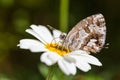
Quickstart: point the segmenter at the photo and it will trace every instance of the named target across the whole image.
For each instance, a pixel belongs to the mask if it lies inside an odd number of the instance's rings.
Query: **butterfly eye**
[[[60,36],[60,39],[65,40],[66,36],[65,32],[64,34],[63,32]]]

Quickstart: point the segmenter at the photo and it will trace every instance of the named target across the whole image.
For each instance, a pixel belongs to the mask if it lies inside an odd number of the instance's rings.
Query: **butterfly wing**
[[[105,42],[106,35],[106,31],[105,20],[102,14],[97,14],[90,16],[82,20],[76,25],[72,29],[68,34],[66,37],[63,45],[66,47],[71,49],[72,51],[77,50],[84,50],[86,51],[95,53],[100,51],[103,46]]]

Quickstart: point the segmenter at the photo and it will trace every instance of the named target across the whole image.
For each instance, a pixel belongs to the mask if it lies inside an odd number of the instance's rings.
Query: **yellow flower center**
[[[49,50],[53,52],[55,52],[61,56],[62,56],[69,53],[70,51],[70,50],[56,43],[51,43],[53,44],[46,44],[45,47]]]

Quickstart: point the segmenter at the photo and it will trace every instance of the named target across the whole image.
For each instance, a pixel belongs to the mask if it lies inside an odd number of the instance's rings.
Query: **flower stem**
[[[60,0],[60,30],[64,31],[65,33],[68,29],[68,16],[69,4],[69,0]]]
[[[54,74],[55,70],[55,66],[51,66],[49,69],[49,70],[46,80],[52,80],[52,78]]]

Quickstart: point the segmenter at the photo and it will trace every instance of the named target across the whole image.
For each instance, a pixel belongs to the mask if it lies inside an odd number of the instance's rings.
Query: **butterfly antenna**
[[[47,25],[47,27],[51,30],[55,30],[55,28],[51,27],[53,26]]]

